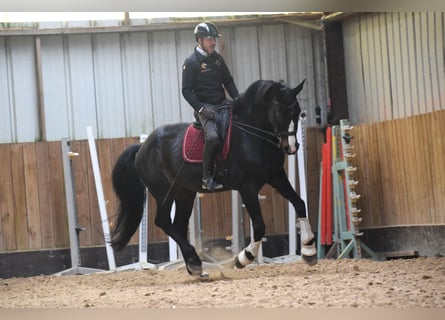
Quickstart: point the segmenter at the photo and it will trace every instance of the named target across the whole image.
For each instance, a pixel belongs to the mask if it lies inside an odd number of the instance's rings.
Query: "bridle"
[[[297,132],[297,130],[293,130],[291,131],[282,131],[278,133],[278,135],[287,137],[291,136],[295,136]],[[295,103],[289,106],[285,105],[284,106],[280,106],[280,108],[285,109],[290,109],[291,111],[291,118],[293,118],[294,113],[297,108],[296,105],[296,101]],[[280,103],[276,100],[275,96],[272,102],[275,105],[280,105]]]
[[[295,136],[297,132],[296,130],[288,131],[271,132],[248,124],[238,121],[232,120],[232,124],[236,127],[242,131],[247,133],[274,145],[278,148],[282,147],[281,146],[281,142],[283,138],[287,138],[290,136]],[[282,108],[291,109],[291,115],[296,108],[296,104],[288,106],[284,105],[279,107]],[[280,102],[274,96],[272,102],[275,106],[280,105]]]

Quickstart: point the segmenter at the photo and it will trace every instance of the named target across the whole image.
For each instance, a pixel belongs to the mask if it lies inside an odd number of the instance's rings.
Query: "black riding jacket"
[[[206,57],[199,53],[195,47],[194,51],[185,61],[183,65],[182,78],[182,93],[187,102],[197,111],[202,107],[208,104],[215,105],[221,104],[225,98],[225,94],[224,87],[230,95],[233,99],[238,97],[239,93],[234,83],[234,81],[221,55],[215,51],[212,55]]]

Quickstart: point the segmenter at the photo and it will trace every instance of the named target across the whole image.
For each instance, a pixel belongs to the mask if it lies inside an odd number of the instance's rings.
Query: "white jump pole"
[[[300,146],[297,152],[299,184],[300,188],[300,198],[307,204],[306,178],[305,161],[305,149],[306,145],[303,132],[305,129],[305,112],[303,111],[300,115],[299,123],[296,135],[297,141],[300,142]],[[289,255],[294,256],[296,255],[297,244],[296,219],[296,213],[293,205],[289,202],[288,206],[289,218]],[[296,182],[295,175],[296,177],[295,155],[288,156],[288,175],[289,181],[293,188],[296,189]]]
[[[301,112],[296,137],[298,142],[300,142],[300,147],[298,151],[297,150],[300,188],[300,196],[302,200],[306,202],[307,197],[306,188],[305,158],[305,137],[304,133],[305,127],[305,112]],[[289,233],[288,237],[289,245],[289,254],[286,256],[276,257],[271,259],[267,259],[267,261],[272,261],[276,263],[282,263],[294,261],[301,259],[300,257],[296,255],[297,243],[297,222],[296,213],[293,206],[289,201],[288,208]],[[296,187],[296,162],[295,155],[288,155],[288,178],[291,185],[295,190]]]
[[[110,242],[111,238],[110,233],[108,219],[101,178],[99,164],[93,131],[92,126],[87,126],[87,133],[92,164],[97,195],[101,218],[106,250],[107,254],[108,262],[110,271],[115,271],[116,267],[114,253]]]
[[[178,250],[177,243],[170,237],[168,237],[169,253],[169,261],[163,263],[158,266],[158,270],[176,269],[185,265],[185,263],[182,257],[182,255],[178,254]],[[174,201],[170,212],[170,217],[172,221],[174,221],[175,215],[176,205]]]
[[[296,228],[296,214],[295,209],[289,201],[288,206],[288,210],[289,232],[289,256],[296,256],[296,251],[297,243],[296,239],[297,235]],[[295,190],[296,187],[296,182],[295,175],[296,171],[295,160],[295,155],[288,155],[288,178],[291,185]]]
[[[232,254],[236,255],[244,248],[245,244],[243,222],[243,216],[242,203],[241,198],[238,192],[239,191],[231,190],[232,202],[232,238],[231,236],[232,244]]]
[[[169,244],[169,261],[173,262],[174,261],[178,260],[178,254],[177,243],[170,237],[168,238]],[[171,208],[170,216],[172,221],[174,221],[175,215],[176,205],[174,201]]]
[[[135,269],[133,270],[151,269],[155,269],[157,265],[148,262],[148,235],[147,231],[148,217],[148,206],[149,208],[148,199],[148,191],[146,188],[146,197],[144,205],[142,217],[139,226],[139,233],[138,256],[138,262],[123,266],[119,266],[117,269],[118,271]],[[146,134],[141,134],[139,142],[142,144],[147,138],[149,136]]]
[[[307,208],[307,200],[306,177],[305,154],[306,143],[304,129],[305,131],[305,125],[306,115],[303,110],[300,115],[299,123],[296,136],[298,142],[300,142],[300,146],[297,152],[298,159],[298,170],[300,193],[300,197],[304,202]],[[296,213],[294,208],[289,202],[289,226],[295,226],[289,230],[289,250],[290,254],[295,255],[297,243],[296,242],[297,237],[296,230]],[[295,180],[295,156],[291,156],[288,160],[289,160],[289,179],[291,184],[294,189],[296,189]],[[307,209],[306,211],[306,217],[308,217]]]
[[[148,237],[147,232],[148,210],[148,191],[146,188],[146,196],[142,218],[139,227],[139,263],[142,268],[145,264],[148,267],[153,267],[151,264],[148,266]],[[140,134],[140,142],[141,144],[147,139],[148,135],[146,134]]]
[[[306,128],[306,115],[304,111],[302,111],[300,117],[300,124],[297,131],[297,141],[300,141],[300,147],[297,153],[298,155],[299,182],[300,188],[300,198],[304,201],[307,207],[307,196],[306,173],[306,161],[305,157],[306,141],[305,142],[306,136],[305,132]],[[306,211],[306,217],[309,217],[307,209]]]

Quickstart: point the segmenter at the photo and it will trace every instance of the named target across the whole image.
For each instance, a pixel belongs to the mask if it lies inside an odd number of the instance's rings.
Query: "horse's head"
[[[288,154],[296,154],[299,145],[296,139],[296,135],[299,117],[301,110],[297,98],[297,96],[303,87],[305,80],[303,80],[298,86],[292,89],[282,83],[274,82],[265,82],[263,87],[259,91],[257,97],[257,101],[262,100],[262,102],[266,104],[267,112],[267,120],[276,137],[278,138],[281,149]]]

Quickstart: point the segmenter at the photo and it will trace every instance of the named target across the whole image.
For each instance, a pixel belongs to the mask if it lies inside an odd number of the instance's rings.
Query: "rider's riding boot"
[[[216,138],[206,140],[203,152],[203,165],[202,169],[203,169],[202,187],[203,189],[212,191],[223,188],[224,186],[214,181],[212,172],[214,171],[214,160],[218,146],[215,144],[215,140],[219,140],[215,133]]]
[[[223,185],[218,183],[215,181],[214,180],[212,175],[208,174],[206,176],[202,178],[202,188],[206,190],[214,191],[215,190],[222,189],[223,187]]]

